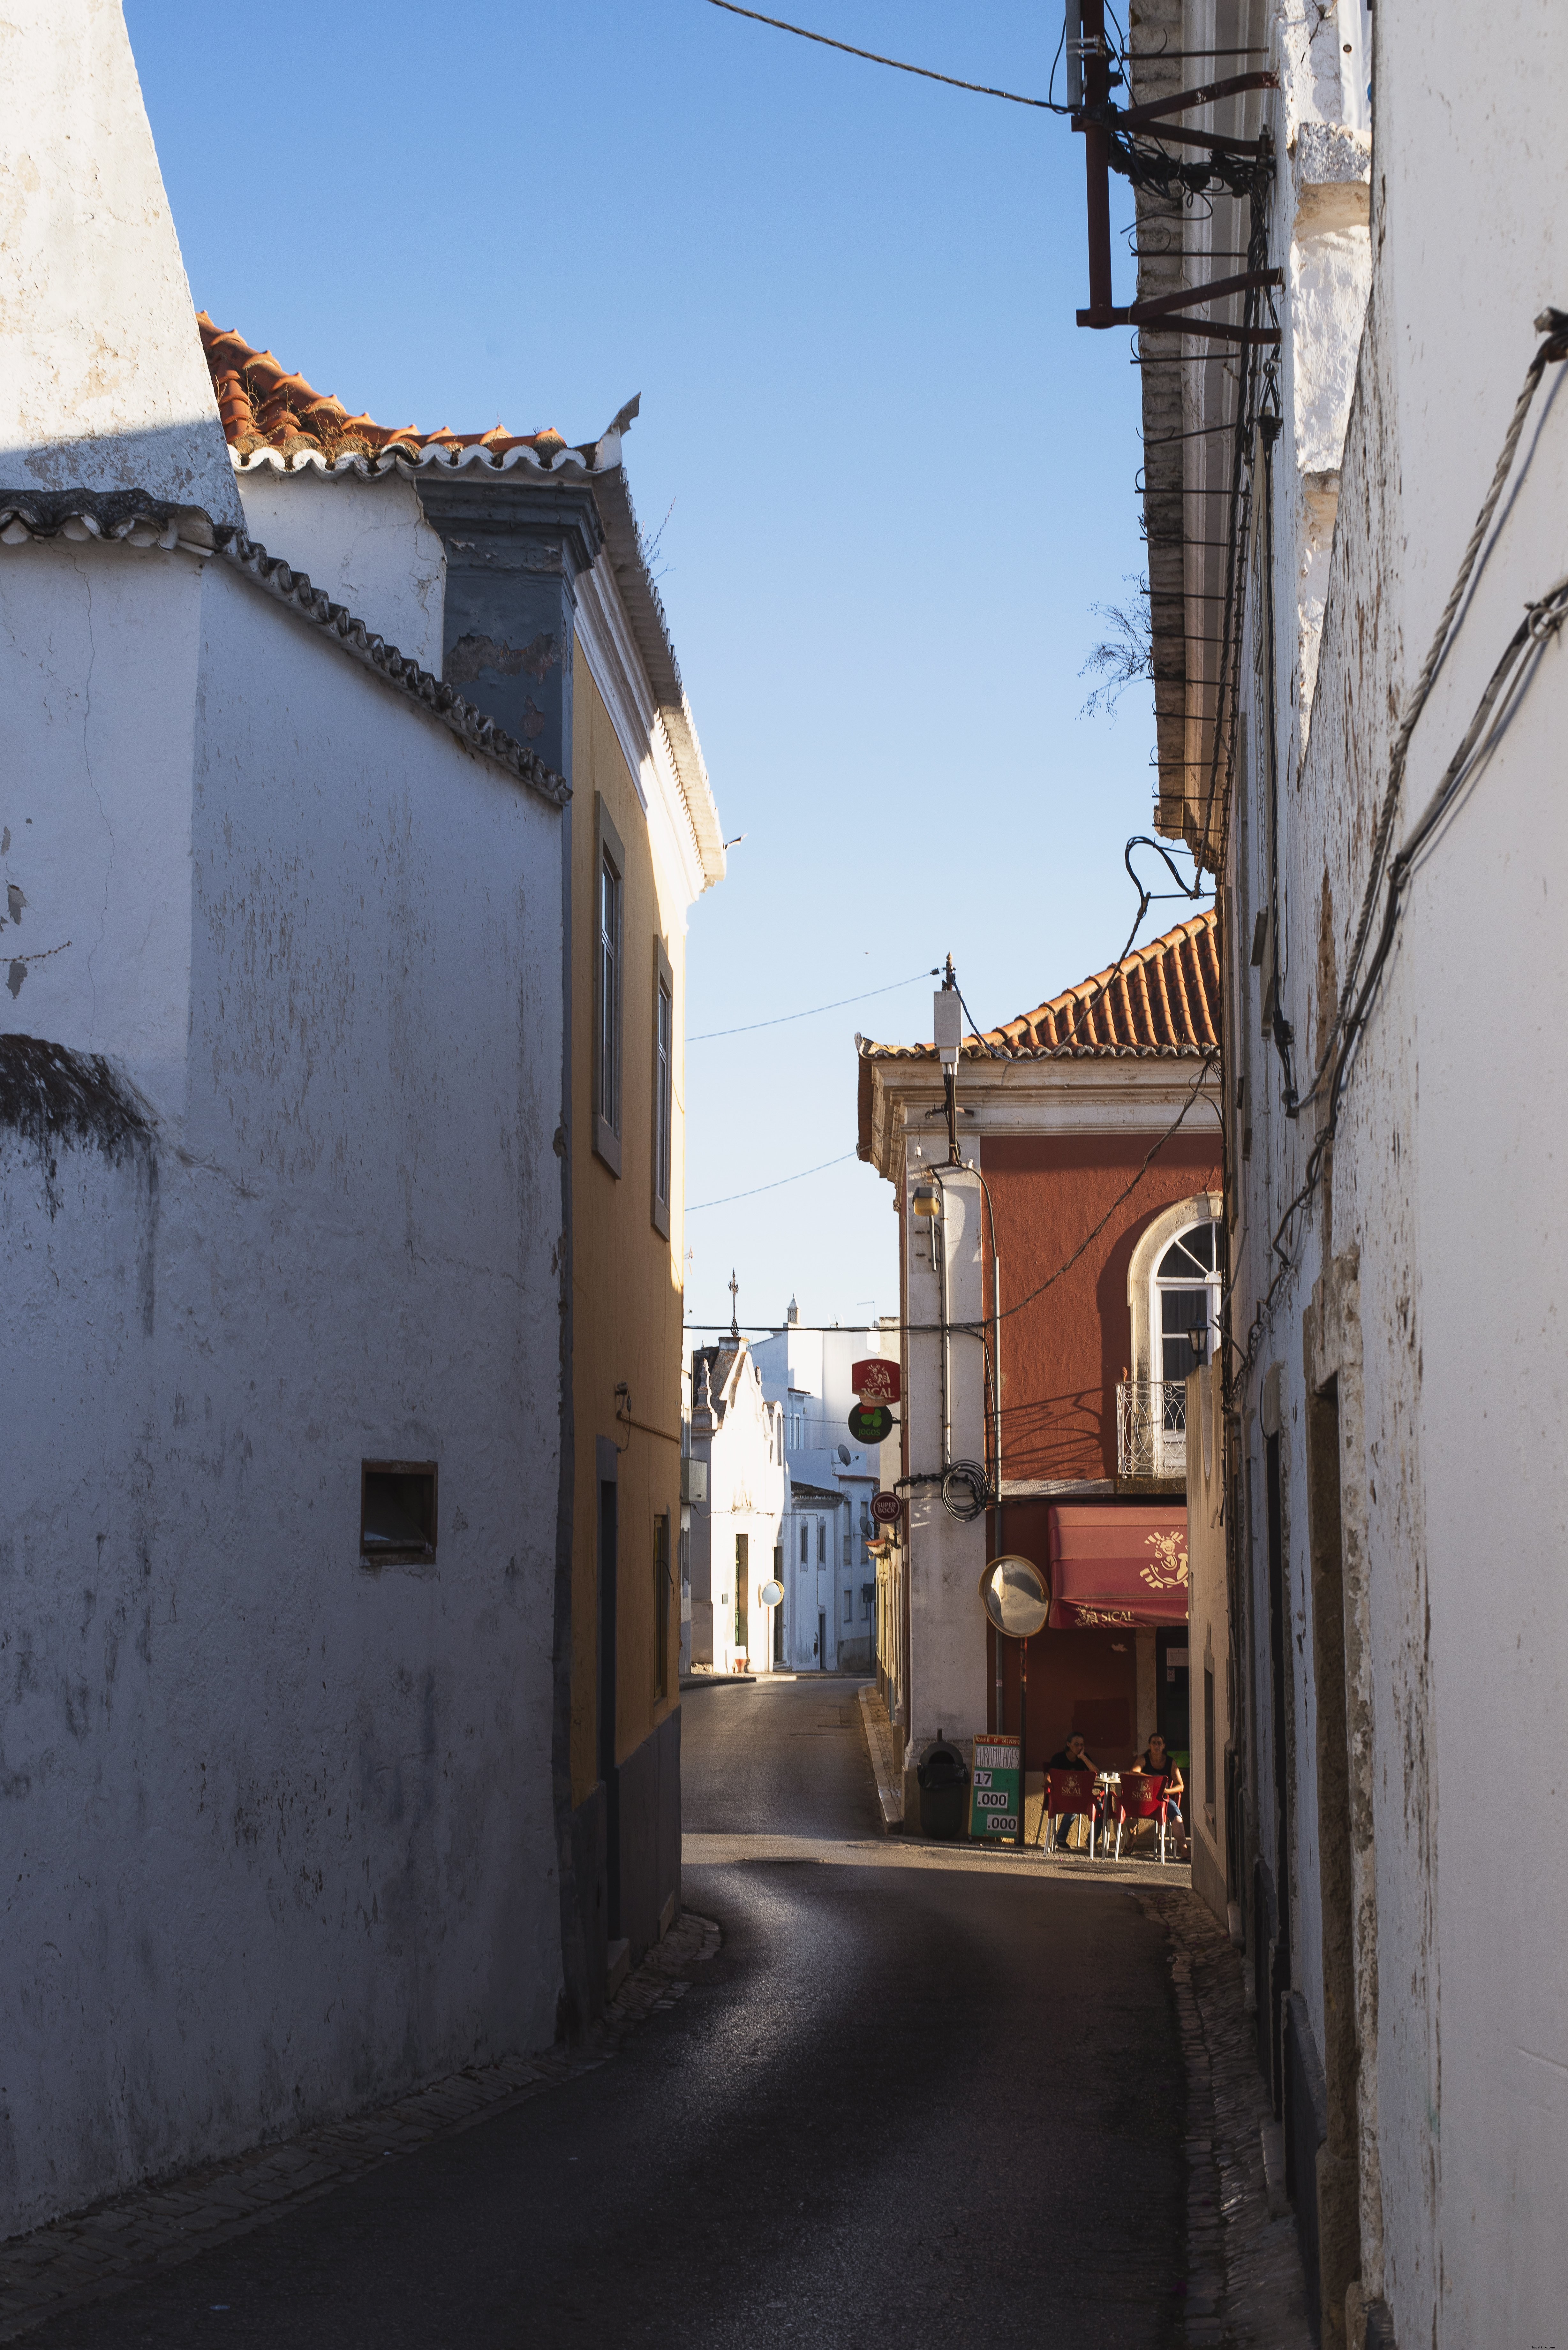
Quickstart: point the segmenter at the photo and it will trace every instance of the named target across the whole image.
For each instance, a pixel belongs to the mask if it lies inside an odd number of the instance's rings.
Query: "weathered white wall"
[[[161,1115],[178,1118],[184,1107],[190,1030],[192,941],[191,883],[194,725],[202,665],[204,565],[199,556],[58,540],[0,550],[0,659],[5,667],[8,744],[0,852],[12,920],[0,920],[0,953],[9,972],[5,1027],[111,1055],[131,1070]]]
[[[0,22],[0,83],[6,90],[0,144],[0,486],[137,488],[151,497],[202,507],[217,521],[238,521],[240,506],[119,0],[12,0]]]
[[[1568,2165],[1568,1888],[1540,1845],[1555,1761],[1568,1742],[1568,1590],[1561,1569],[1568,1476],[1563,1431],[1561,1306],[1567,1274],[1555,1167],[1568,1107],[1561,1017],[1568,960],[1558,894],[1568,833],[1557,777],[1568,692],[1568,650],[1552,641],[1506,733],[1421,861],[1343,1111],[1333,1162],[1258,1361],[1279,1365],[1297,1651],[1299,1966],[1319,2021],[1311,1625],[1304,1612],[1303,1314],[1314,1285],[1357,1265],[1362,1424],[1341,1423],[1345,1473],[1363,1489],[1345,1542],[1365,1544],[1366,1586],[1365,1749],[1352,1753],[1373,1822],[1356,1894],[1363,2088],[1363,2280],[1386,2296],[1399,2342],[1549,2341],[1568,2298],[1559,2183]],[[1377,8],[1368,313],[1343,464],[1309,747],[1281,763],[1282,893],[1288,924],[1283,996],[1304,1089],[1355,929],[1397,716],[1411,689],[1492,472],[1546,300],[1568,301],[1560,166],[1568,19],[1546,0],[1514,0],[1492,15],[1479,47],[1471,12],[1397,0]],[[1525,603],[1563,576],[1568,410],[1561,366],[1549,369],[1459,633],[1414,738],[1396,841],[1425,805]],[[1244,1211],[1251,1252],[1235,1323],[1241,1335],[1267,1281],[1266,1236],[1299,1180],[1313,1124],[1278,1116],[1279,1066],[1254,1037],[1254,1145]],[[1266,875],[1256,809],[1242,876],[1255,908]]]
[[[439,678],[442,671],[445,557],[441,537],[425,520],[416,484],[398,474],[327,476],[308,464],[290,473],[254,460],[236,475],[247,535],[300,572],[409,659]]]
[[[0,1790],[9,1867],[0,1954],[0,2233],[154,2174],[380,2099],[464,2062],[551,2039],[560,1970],[551,1786],[551,1663],[559,1415],[556,1318],[561,1005],[560,817],[218,561],[56,545],[0,554],[6,705],[22,747],[3,785],[8,870],[26,890],[21,941],[58,931],[70,948],[29,968],[7,1024],[114,1059],[153,1105],[152,1142],[113,1164],[90,1144],[36,1148],[10,1133],[0,1194],[10,1338],[0,1363],[6,1468],[0,1526]],[[357,1556],[361,1458],[438,1460],[441,1533],[434,1567],[367,1570]]]
[[[1224,1523],[1225,1463],[1221,1367],[1217,1359],[1192,1371],[1187,1380],[1187,1476],[1190,1730],[1191,1765],[1188,1774],[1188,1822],[1193,1850],[1193,1887],[1221,1922],[1229,1925],[1226,1869],[1225,1748],[1230,1735],[1228,1658],[1231,1636]],[[1214,1707],[1213,1777],[1210,1777],[1206,1750],[1205,1673],[1213,1676]]]
[[[905,1401],[910,1474],[908,1512],[910,1674],[906,1818],[919,1816],[919,1788],[914,1775],[920,1751],[941,1732],[962,1742],[987,1727],[986,1629],[979,1586],[986,1558],[986,1516],[961,1523],[940,1500],[940,1472],[946,1461],[984,1461],[987,1456],[981,1348],[973,1336],[954,1332],[948,1336],[949,1420],[944,1451],[942,1340],[933,1329],[945,1316],[940,1265],[946,1261],[945,1318],[950,1323],[978,1324],[982,1318],[981,1248],[982,1196],[979,1176],[971,1168],[931,1169],[910,1151],[904,1211],[908,1219],[906,1321],[917,1326],[909,1332]],[[916,1218],[907,1201],[917,1181],[940,1180],[942,1215]]]

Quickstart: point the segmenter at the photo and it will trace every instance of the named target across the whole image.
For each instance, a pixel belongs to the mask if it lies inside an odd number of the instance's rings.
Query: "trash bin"
[[[958,1839],[966,1834],[970,1773],[961,1753],[940,1731],[937,1741],[928,1749],[917,1766],[921,1834],[936,1838]]]

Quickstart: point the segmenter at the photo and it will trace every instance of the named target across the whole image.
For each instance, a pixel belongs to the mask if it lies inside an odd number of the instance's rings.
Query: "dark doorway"
[[[618,1679],[617,1601],[618,1597],[618,1494],[615,1482],[599,1482],[597,1771],[606,1791],[607,1935],[613,1940],[620,1936],[620,1862],[618,1831],[618,1777],[616,1754]]]
[[[1167,1746],[1180,1760],[1186,1778],[1191,1779],[1189,1650],[1189,1630],[1185,1626],[1157,1629],[1157,1724]]]

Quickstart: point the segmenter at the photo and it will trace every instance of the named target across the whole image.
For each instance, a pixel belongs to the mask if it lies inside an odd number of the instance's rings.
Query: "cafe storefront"
[[[1027,1769],[1033,1775],[1075,1732],[1083,1734],[1088,1756],[1102,1769],[1120,1769],[1158,1729],[1187,1772],[1189,1740],[1188,1649],[1188,1547],[1186,1509],[1161,1503],[1083,1502],[1008,1511],[1007,1550],[1032,1559],[1046,1581],[1052,1601],[1045,1628],[1028,1643]],[[1020,1726],[1023,1646],[991,1635],[992,1728],[1016,1731]]]

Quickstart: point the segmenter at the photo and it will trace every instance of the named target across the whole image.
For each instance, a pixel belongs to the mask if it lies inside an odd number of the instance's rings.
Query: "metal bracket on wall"
[[[1105,26],[1105,0],[1077,0],[1081,36],[1072,43],[1082,64],[1082,106],[1071,118],[1071,127],[1085,137],[1090,296],[1088,307],[1076,312],[1077,325],[1096,328],[1130,325],[1245,342],[1279,342],[1279,330],[1179,319],[1168,316],[1200,303],[1283,283],[1280,271],[1254,272],[1127,307],[1113,305],[1109,209],[1109,179],[1114,139],[1126,168],[1127,133],[1147,128],[1156,138],[1206,151],[1211,157],[1244,159],[1266,169],[1272,150],[1267,139],[1245,140],[1170,126],[1168,117],[1256,89],[1278,88],[1278,76],[1272,71],[1240,74],[1123,109],[1111,103],[1112,67]]]

